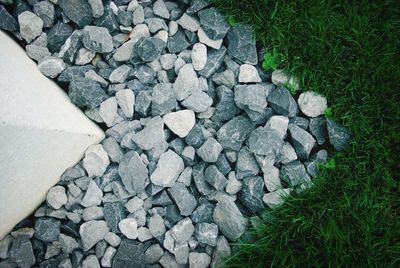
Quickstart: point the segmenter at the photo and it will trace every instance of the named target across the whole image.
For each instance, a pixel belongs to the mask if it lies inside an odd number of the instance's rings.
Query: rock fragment
[[[170,185],[176,181],[179,175],[184,169],[184,165],[183,161],[181,157],[171,150],[169,150],[162,154],[159,160],[156,168],[150,177],[151,182],[156,185],[160,186],[165,187]]]
[[[103,53],[107,53],[112,51],[113,49],[113,45],[112,38],[107,28],[95,26],[85,26],[84,30],[83,31],[82,41],[85,47],[90,50],[94,52]]]
[[[342,126],[333,120],[331,119],[327,119],[327,126],[329,138],[330,143],[334,146],[335,149],[340,151],[345,149],[345,148],[349,146],[352,136],[350,132]]]
[[[163,120],[166,126],[173,132],[181,138],[182,138],[186,137],[194,126],[195,124],[195,115],[193,111],[189,110],[181,110],[181,111],[169,113],[164,116]]]
[[[25,11],[18,15],[19,30],[21,35],[21,36],[27,43],[31,43],[35,38],[41,35],[43,26],[43,20],[39,17],[33,13],[29,11]]]
[[[306,91],[306,92],[301,93],[298,100],[299,107],[302,112],[309,117],[316,117],[322,115],[327,108],[327,102],[326,98],[319,94],[315,92],[310,91]]]
[[[79,229],[79,232],[82,244],[83,250],[86,251],[93,247],[96,243],[103,239],[104,239],[105,235],[109,232],[109,229],[106,222],[101,220],[100,221],[92,220],[94,221],[89,221],[82,224]]]
[[[68,199],[65,190],[65,188],[61,186],[55,186],[51,188],[47,194],[47,196],[46,200],[49,205],[55,209],[59,209],[60,208],[67,203]]]
[[[217,141],[213,138],[211,137],[206,140],[206,141],[197,151],[197,153],[205,162],[214,163],[217,161],[219,155],[223,149],[222,145]]]
[[[87,172],[88,173],[89,177],[98,176],[102,176],[104,173],[110,162],[107,154],[101,145],[97,144],[99,145],[92,145],[86,150],[84,159],[83,160],[83,166]]]

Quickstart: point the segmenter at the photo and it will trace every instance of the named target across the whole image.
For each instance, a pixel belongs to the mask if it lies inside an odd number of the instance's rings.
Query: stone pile
[[[87,116],[106,129],[106,139],[100,144],[89,147],[81,162],[64,173],[60,182],[49,191],[46,202],[36,211],[33,218],[21,222],[12,233],[0,241],[0,263],[28,267],[36,265],[40,267],[220,267],[224,257],[229,256],[231,251],[229,243],[238,240],[248,228],[247,217],[281,205],[292,191],[303,191],[312,185],[312,179],[318,175],[318,165],[325,162],[331,149],[343,150],[349,143],[351,136],[341,125],[323,115],[327,105],[326,99],[315,92],[306,92],[294,97],[283,85],[288,80],[279,70],[265,74],[260,68],[261,51],[257,51],[251,28],[245,24],[228,25],[224,16],[206,0],[181,1],[147,0],[76,0],[22,1],[0,0],[0,28],[12,32],[25,46],[28,55],[37,62],[40,72],[67,87],[71,101],[83,110]]]

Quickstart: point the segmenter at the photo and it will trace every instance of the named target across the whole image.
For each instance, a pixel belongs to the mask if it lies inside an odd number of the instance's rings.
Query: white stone
[[[43,20],[39,17],[33,13],[29,11],[25,11],[18,15],[18,21],[20,28],[20,33],[22,38],[26,40],[27,44],[33,41],[34,39],[42,34],[43,22]]]
[[[94,18],[98,18],[102,16],[104,13],[104,7],[102,1],[103,0],[88,0],[89,5],[90,5],[92,10],[92,14]]]
[[[177,100],[181,101],[191,95],[194,91],[198,90],[199,84],[199,80],[195,71],[192,64],[184,64],[179,70],[178,76],[173,86],[173,87]]]
[[[88,187],[84,196],[80,204],[83,206],[89,208],[87,207],[97,206],[101,204],[103,193],[94,180],[91,180],[89,183]]]
[[[285,142],[283,147],[282,149],[280,162],[283,164],[286,164],[297,159],[297,155],[294,148],[289,142]]]
[[[150,37],[150,32],[148,26],[145,24],[138,24],[133,28],[132,32],[129,33],[129,37],[130,39],[134,44],[139,41],[140,38],[144,37]]]
[[[284,116],[278,115],[272,115],[274,116],[270,117],[265,126],[267,128],[273,129],[277,131],[281,136],[283,138],[287,137],[286,136],[287,131],[289,122],[289,118]]]
[[[173,112],[166,114],[163,118],[163,120],[167,127],[173,132],[181,138],[182,138],[186,137],[194,126],[195,124],[195,115],[193,111],[189,110],[180,110],[182,111]]]
[[[121,109],[126,117],[130,118],[132,117],[134,112],[135,96],[132,90],[128,89],[124,89],[126,90],[121,90],[116,93],[115,96],[119,106],[121,107]]]
[[[46,198],[47,202],[51,207],[55,209],[59,209],[64,205],[67,203],[68,199],[66,193],[65,188],[61,186],[53,186],[49,191]]]
[[[111,97],[101,103],[100,106],[99,114],[108,127],[109,127],[113,126],[117,117],[117,100],[115,97]]]
[[[205,67],[207,60],[207,48],[204,44],[200,43],[197,43],[193,46],[191,55],[193,67],[196,71],[200,71],[201,70]]]
[[[302,112],[309,117],[316,117],[322,115],[327,108],[327,102],[326,98],[319,94],[315,92],[309,91],[307,91],[300,94],[298,101],[299,107]]]
[[[241,190],[242,186],[242,183],[236,178],[235,171],[234,173],[233,171],[228,174],[228,182],[225,189],[227,193],[232,195],[237,193]]]
[[[94,255],[89,255],[83,260],[82,264],[82,268],[100,268],[100,265],[98,260],[96,256]]]
[[[174,21],[170,21],[169,26],[168,24],[169,28],[169,36],[171,36],[175,35],[178,30],[179,25]]]
[[[139,229],[138,227],[138,240],[142,242],[149,240],[153,238],[153,236],[148,228],[144,227],[140,227]]]
[[[87,49],[83,47],[77,51],[75,58],[75,64],[78,65],[84,65],[88,64],[93,60],[96,55],[96,53]]]
[[[128,3],[127,11],[133,11],[140,6],[139,5],[139,4],[137,0],[131,0],[129,4]]]
[[[111,246],[115,247],[119,246],[119,245],[121,242],[121,238],[119,236],[112,232],[108,232],[105,236],[105,238],[104,238],[106,242],[110,244]]]
[[[188,13],[183,13],[183,14],[176,22],[184,29],[192,32],[196,32],[199,28],[200,26],[199,22],[195,18],[188,15],[186,14]]]
[[[93,247],[99,241],[104,239],[105,235],[109,232],[109,229],[106,222],[103,220],[94,220],[83,223],[80,227],[79,231],[82,247],[83,250],[86,251]]]
[[[171,54],[167,53],[160,56],[160,61],[161,65],[164,70],[169,70],[173,68],[174,68],[175,61],[177,60],[177,56],[175,54]]]
[[[100,143],[95,145],[92,145],[86,150],[84,159],[83,160],[83,166],[87,172],[89,177],[100,176],[102,176],[110,163],[109,159],[107,154]]]
[[[134,45],[138,42],[134,40],[131,40],[123,44],[119,47],[117,49],[113,56],[113,59],[118,62],[128,61],[133,55],[133,51]]]
[[[154,14],[165,19],[169,19],[170,17],[169,11],[168,10],[163,0],[157,0],[153,5],[153,10]]]
[[[138,235],[138,225],[136,219],[132,218],[128,218],[121,220],[118,224],[120,231],[129,239],[137,239]]]
[[[155,34],[154,37],[156,37],[160,39],[166,43],[168,42],[168,36],[169,36],[167,31],[163,30],[161,30]]]
[[[284,71],[280,69],[276,70],[275,69],[272,73],[271,78],[272,83],[278,86],[282,86],[286,84],[288,84],[294,87],[296,90],[299,89],[299,84],[298,80],[293,77],[290,77],[284,73]]]
[[[102,267],[111,267],[112,265],[112,260],[117,251],[116,249],[110,246],[110,247],[107,248],[101,260],[101,263]]]
[[[60,74],[66,67],[66,65],[62,59],[54,57],[48,56],[39,61],[38,66],[39,71],[44,75],[50,78],[54,78]]]
[[[152,174],[150,178],[151,182],[156,185],[164,187],[168,186],[175,182],[180,174],[184,169],[184,163],[181,157],[171,150],[169,150],[162,154],[159,160],[156,168]]]
[[[268,165],[264,166],[263,170],[264,176],[263,174],[264,179],[264,183],[268,191],[272,192],[282,188],[281,182],[279,174],[279,169],[272,165]]]
[[[220,49],[223,42],[223,39],[213,40],[209,38],[207,34],[206,34],[202,28],[199,28],[197,34],[200,42],[212,48],[216,49]]]
[[[125,204],[126,209],[131,213],[132,213],[142,207],[143,207],[144,201],[138,197],[136,196],[135,196],[126,203]]]
[[[244,64],[240,66],[239,73],[239,79],[238,79],[240,83],[254,83],[261,82],[261,79],[257,70],[255,66],[247,64]]]
[[[263,202],[268,206],[271,208],[276,208],[280,206],[284,203],[284,198],[290,194],[291,190],[287,188],[286,189],[282,189],[272,192],[263,195]]]

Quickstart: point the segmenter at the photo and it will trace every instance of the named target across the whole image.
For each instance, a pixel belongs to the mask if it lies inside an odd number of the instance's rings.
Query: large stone
[[[310,119],[309,128],[310,132],[315,138],[318,144],[320,145],[324,144],[328,137],[327,125],[325,117],[321,116],[317,116],[319,117],[312,118]]]
[[[277,114],[290,117],[293,117],[297,115],[299,111],[298,110],[298,106],[296,102],[288,90],[283,87],[278,87],[270,93],[268,97],[268,101],[270,105],[274,110]]]
[[[282,180],[286,181],[287,182],[293,187],[302,185],[303,184],[310,184],[311,182],[310,176],[308,175],[304,166],[298,159],[287,164],[282,166],[280,175]]]
[[[163,18],[168,19],[170,18],[170,15],[168,10],[163,0],[157,0],[153,5],[153,10],[154,14]]]
[[[242,188],[238,195],[238,198],[243,205],[253,214],[261,212],[264,208],[263,200],[262,200],[264,192],[263,187],[264,189],[264,183],[262,178],[257,176],[253,176],[251,177],[247,177],[242,180]]]
[[[110,203],[106,203],[103,208],[104,218],[106,221],[108,227],[112,232],[116,233],[120,232],[119,231],[118,225],[121,220],[125,218],[126,215],[124,206],[119,202],[114,202]]]
[[[166,114],[163,118],[163,120],[165,124],[170,130],[181,138],[182,138],[186,137],[194,126],[195,124],[195,115],[193,111],[189,110],[182,110],[180,111],[174,112]]]
[[[195,227],[195,235],[196,237],[198,242],[206,244],[215,247],[217,243],[218,231],[218,227],[216,224],[212,223],[197,223]]]
[[[113,260],[112,264],[112,268],[116,268],[137,267],[143,267],[145,263],[145,252],[149,244],[138,242],[140,241],[135,241],[127,239],[123,239]]]
[[[326,98],[319,94],[315,92],[309,91],[308,91],[301,93],[298,99],[298,104],[300,109],[306,116],[311,117],[316,117],[323,114],[327,107],[327,102]]]
[[[52,26],[54,22],[55,16],[55,9],[53,4],[49,2],[45,1],[41,1],[33,5],[35,14],[39,16],[43,21],[43,26],[44,28],[48,28]]]
[[[239,116],[234,118],[225,124],[218,130],[217,135],[217,140],[220,142],[224,149],[234,150],[235,151],[239,151],[243,143],[248,137],[252,131],[253,131],[254,127],[250,120],[245,116]]]
[[[163,128],[164,126],[163,120],[158,116],[156,116],[148,121],[145,126],[143,130],[139,132],[134,136],[132,140],[142,149],[145,150],[149,150],[154,148],[160,144],[165,141],[164,132]],[[149,137],[153,137],[150,140]]]
[[[168,191],[171,197],[174,201],[178,207],[181,215],[184,216],[190,216],[194,210],[196,208],[197,204],[196,198],[192,195],[191,195],[183,183],[175,183]]]
[[[240,66],[239,75],[238,81],[241,83],[254,83],[261,82],[261,79],[259,74],[257,68],[251,65],[247,64],[244,64]]]
[[[118,104],[126,117],[130,118],[132,117],[134,112],[135,96],[132,90],[128,89],[124,89],[117,92],[116,92],[115,96],[117,100]]]
[[[182,30],[178,30],[174,35],[169,37],[168,39],[167,46],[169,53],[174,53],[172,54],[178,53],[184,50],[190,46],[190,43],[188,42],[184,33]]]
[[[176,22],[184,29],[192,32],[196,32],[199,29],[200,25],[196,18],[193,17],[188,15],[189,14],[184,13]]]
[[[0,5],[0,29],[2,29],[8,31],[14,31],[18,30],[19,26],[17,22],[14,18],[4,7],[5,6]]]
[[[218,49],[216,50],[220,49],[223,42],[223,39],[213,40],[209,37],[208,36],[201,27],[198,30],[197,34],[200,42],[210,47],[211,48]]]
[[[153,90],[152,95],[151,111],[153,116],[159,115],[161,116],[171,111],[177,107],[177,102],[174,93],[172,89],[171,84],[162,83],[158,83],[154,86]]]
[[[183,101],[181,103],[183,106],[195,112],[206,112],[211,106],[213,102],[212,98],[206,93],[201,91],[199,91],[194,93]]]
[[[205,180],[217,190],[219,191],[223,191],[225,188],[228,182],[225,177],[218,169],[215,165],[211,165],[207,167],[204,174]]]
[[[42,34],[43,22],[43,20],[39,17],[33,13],[29,11],[25,11],[18,15],[18,16],[19,29],[21,36],[27,43],[31,43],[34,39]]]
[[[143,192],[145,188],[146,182],[149,176],[147,167],[146,167],[138,153],[134,151],[129,151],[123,158],[118,168],[118,172],[125,187],[128,192],[132,194],[135,194]]]
[[[190,253],[189,254],[189,264],[191,268],[208,268],[211,262],[211,257],[206,253],[202,253],[192,252]]]
[[[93,145],[88,148],[85,153],[85,156],[83,160],[83,166],[87,172],[89,176],[89,177],[98,176],[102,176],[110,163],[109,159],[107,154],[103,148],[102,145],[98,144],[99,145]]]
[[[247,64],[256,65],[258,62],[257,52],[256,50],[255,41],[253,37],[252,30],[250,26],[240,23],[238,23],[231,28],[228,32],[228,43],[229,41],[228,50],[228,54],[242,62]]]
[[[85,47],[90,50],[94,52],[105,53],[111,52],[113,49],[113,45],[112,38],[107,28],[95,26],[85,26],[85,27],[83,31],[82,41]]]
[[[192,64],[185,64],[179,71],[178,76],[173,86],[173,88],[177,100],[181,101],[190,96],[193,92],[197,90],[199,86],[199,80],[194,69]]]
[[[71,20],[77,24],[81,28],[89,24],[93,21],[92,11],[91,7],[87,1],[88,0],[59,0],[58,3],[62,10],[64,15]]]
[[[331,119],[327,119],[327,126],[329,138],[329,142],[333,145],[335,149],[339,151],[343,150],[347,147],[348,147],[350,143],[352,138],[352,134],[345,128],[333,120]]]
[[[92,10],[92,14],[94,18],[98,18],[102,16],[104,13],[104,8],[103,4],[101,0],[88,0],[89,5],[90,5]]]
[[[250,176],[254,176],[258,174],[260,170],[259,165],[247,146],[244,146],[239,152],[237,157],[236,166],[236,175],[237,179],[241,180],[246,177]]]
[[[61,48],[66,42],[73,32],[73,30],[71,26],[65,23],[59,22],[53,26],[47,33],[48,46],[47,46],[51,52],[59,52]]]
[[[210,50],[207,56],[207,60],[206,64],[203,69],[198,72],[199,74],[200,75],[206,78],[208,78],[212,76],[221,66],[223,62],[223,60],[226,54],[227,50],[223,45],[220,49],[214,49]]]
[[[75,77],[72,81],[69,86],[69,96],[72,102],[76,105],[81,108],[94,108],[100,105],[107,97],[106,93],[104,91],[101,87],[99,83],[87,78],[79,77]]]
[[[195,223],[199,223],[204,222],[209,223],[213,223],[213,212],[215,207],[216,206],[209,202],[207,202],[198,206],[193,212],[191,216],[192,221]]]
[[[125,218],[127,219],[122,219],[118,224],[118,226],[122,234],[123,234],[129,239],[137,239],[138,235],[138,227],[136,219],[132,218]]]
[[[223,148],[221,144],[217,141],[214,138],[210,137],[205,142],[197,151],[198,156],[206,162],[212,163],[216,162],[220,153],[222,152]]]
[[[166,45],[164,41],[159,38],[155,37],[147,37],[149,38],[144,38],[138,41],[135,45],[134,50],[137,56],[139,56],[142,60],[146,62],[150,62],[158,58],[161,54]]]
[[[43,58],[38,62],[38,68],[41,73],[46,76],[50,78],[54,78],[60,74],[66,67],[66,65],[62,59],[55,57],[48,56]]]
[[[82,262],[82,268],[100,268],[100,265],[98,260],[96,256],[94,255],[88,255]]]
[[[280,134],[276,131],[272,129],[262,128],[264,127],[259,127],[250,134],[249,141],[249,150],[255,154],[267,156],[265,155],[271,155],[275,158],[280,155],[284,142]]]
[[[103,193],[94,180],[90,180],[88,187],[84,196],[80,204],[85,207],[90,207],[100,205],[103,197]]]
[[[228,31],[229,30],[229,26],[225,19],[225,16],[219,11],[216,8],[212,7],[211,8],[205,9],[202,10],[197,13],[200,19],[200,23],[202,28],[207,35],[207,36],[213,40],[223,39]]]
[[[65,189],[63,186],[53,186],[48,192],[46,198],[47,202],[51,207],[55,209],[59,209],[64,205],[66,204],[68,199],[66,194]]]
[[[36,221],[35,226],[35,236],[36,238],[45,242],[50,242],[55,241],[59,239],[60,231],[60,221],[57,220],[52,218],[40,218]]]
[[[112,71],[109,77],[109,81],[112,83],[124,83],[130,74],[130,73],[132,69],[130,66],[123,64]]]
[[[174,240],[178,243],[183,243],[188,242],[190,238],[194,232],[195,229],[191,220],[187,217],[178,222],[177,224],[170,229],[170,234]]]
[[[154,264],[158,262],[164,254],[164,251],[159,244],[153,244],[147,249],[145,253],[145,257],[146,263],[150,264]]]
[[[247,86],[243,85],[236,85],[235,88],[235,102],[238,107],[246,111],[252,111],[262,113],[267,106],[266,95],[265,89],[262,86],[254,85]]]
[[[82,248],[84,251],[88,251],[90,249],[98,242],[103,239],[104,239],[105,235],[109,232],[109,229],[106,222],[102,220],[98,221],[94,220],[93,221],[89,221],[82,224],[79,229],[79,233],[81,240],[82,244]]]
[[[155,214],[151,217],[150,217],[148,225],[149,229],[150,232],[153,237],[159,237],[163,235],[166,231],[166,229],[163,218],[158,214]]]
[[[218,201],[218,202],[213,213],[213,217],[214,221],[218,226],[220,230],[224,235],[227,238],[232,241],[235,241],[246,231],[247,221],[242,214],[234,202],[228,197],[222,196]]]
[[[150,179],[153,184],[164,187],[168,186],[175,182],[184,168],[184,164],[182,158],[174,152],[172,150],[168,150],[168,151],[162,154],[157,164],[157,166],[153,173],[151,174]]]
[[[32,245],[28,237],[24,236],[17,236],[13,243],[13,244],[10,250],[10,260],[16,264],[20,267],[25,268],[33,266],[36,262],[35,257],[33,250]],[[7,265],[6,263],[6,267],[8,267]]]
[[[207,49],[205,45],[200,43],[197,43],[193,46],[191,56],[193,67],[196,71],[200,71],[201,70],[205,67],[207,60]]]
[[[316,142],[312,135],[308,133],[308,132],[294,124],[289,124],[289,131],[292,141],[292,143],[295,149],[299,159],[307,159],[310,153]]]
[[[272,115],[268,120],[265,126],[265,128],[272,129],[276,131],[280,134],[282,138],[285,138],[286,136],[289,122],[289,118],[284,116],[276,115]]]

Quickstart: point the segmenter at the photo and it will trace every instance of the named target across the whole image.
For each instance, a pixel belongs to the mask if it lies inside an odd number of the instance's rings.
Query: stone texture
[[[57,209],[61,208],[62,206],[66,204],[68,200],[65,190],[65,188],[61,186],[54,186],[48,191],[46,199],[47,202],[52,208]]]
[[[205,66],[207,61],[207,49],[205,45],[200,43],[196,43],[193,47],[192,50],[191,57],[194,70],[198,71],[202,70]]]
[[[25,11],[18,15],[19,30],[21,35],[21,36],[27,43],[31,43],[35,38],[41,35],[43,26],[43,20],[39,17],[33,13],[29,11]]]
[[[160,84],[155,85],[153,89],[152,97],[153,97],[151,105],[151,112],[153,116],[159,115],[161,116],[171,111],[177,107],[177,102],[173,91],[170,84],[162,83],[158,83]]]
[[[274,110],[277,114],[290,117],[293,117],[297,115],[299,111],[298,110],[298,106],[296,102],[288,90],[282,87],[278,87],[270,93],[268,97],[268,101],[270,105]]]
[[[106,222],[101,220],[100,221],[92,220],[94,221],[89,221],[82,224],[79,229],[80,239],[81,237],[82,247],[84,251],[86,251],[90,249],[98,242],[103,239],[104,239],[105,235],[109,232],[109,229]]]
[[[10,250],[10,260],[15,263],[20,267],[30,267],[34,265],[36,261],[32,247],[32,245],[28,237],[23,236],[19,236],[17,237],[16,237]]]
[[[260,155],[271,155],[277,157],[281,152],[284,142],[281,136],[276,130],[259,127],[250,134],[249,141],[249,150],[254,153]]]
[[[81,108],[94,108],[100,105],[102,101],[108,98],[104,91],[101,87],[99,83],[87,78],[79,77],[74,77],[72,81],[69,86],[69,96],[72,102],[76,105]]]
[[[146,37],[148,38],[143,38],[138,41],[134,46],[134,50],[137,56],[139,56],[142,60],[146,62],[150,62],[158,58],[161,54],[166,45],[164,41],[159,38],[155,37]]]
[[[4,7],[5,6],[0,5],[0,29],[2,29],[8,31],[14,31],[18,30],[19,26],[17,22],[13,17]]]
[[[225,177],[218,169],[215,165],[211,165],[206,168],[204,175],[205,180],[212,186],[217,190],[222,191],[224,190],[228,182]]]
[[[49,2],[45,1],[41,1],[41,2],[36,3],[33,5],[34,11],[34,13],[42,19],[43,23],[43,27],[46,28],[50,27],[53,25],[55,18],[55,9],[53,4]]]
[[[211,262],[211,258],[207,253],[203,253],[191,252],[189,255],[189,264],[191,268],[207,268]]]
[[[347,147],[348,147],[350,143],[352,138],[352,134],[345,128],[333,120],[331,119],[327,119],[327,126],[329,138],[329,142],[333,145],[335,149],[339,151],[343,150]]]
[[[220,142],[224,149],[227,149],[236,151],[240,150],[243,143],[248,137],[254,128],[251,122],[247,117],[243,116],[239,116],[234,118],[225,124],[218,130],[217,135],[217,140]]]
[[[306,92],[301,93],[298,99],[298,104],[300,109],[303,113],[309,117],[315,117],[319,116],[323,114],[327,107],[327,102],[326,98],[319,94],[315,92],[310,91],[306,91]]]
[[[253,65],[257,64],[258,60],[255,44],[250,26],[244,24],[238,23],[231,28],[228,32],[228,43],[229,41],[228,50],[228,54],[240,61],[249,64]]]
[[[144,191],[146,183],[146,181],[149,177],[147,168],[140,157],[137,152],[131,151],[125,154],[118,168],[118,172],[121,178],[121,180],[124,185],[126,189],[129,193],[134,194],[140,193]]]
[[[109,81],[112,83],[121,83],[125,82],[129,75],[131,71],[132,70],[130,66],[124,64],[118,67],[111,73],[109,77]]]
[[[273,209],[278,207],[282,205],[284,202],[284,198],[288,196],[290,194],[291,190],[289,189],[281,189],[273,192],[267,193],[263,196],[263,202],[269,207]]]
[[[124,206],[119,202],[110,202],[112,203],[108,203],[104,204],[103,213],[104,211],[104,218],[106,221],[108,227],[112,232],[117,233],[120,231],[118,227],[121,220],[125,218],[126,215]]]
[[[192,195],[191,195],[183,183],[175,183],[172,187],[168,189],[168,191],[171,197],[174,201],[178,207],[181,215],[184,216],[190,216],[194,210],[196,208],[197,204],[196,198]]]
[[[104,173],[110,162],[107,154],[101,145],[97,144],[99,145],[92,145],[86,150],[84,159],[83,160],[83,166],[87,172],[89,177],[98,176],[102,176]]]
[[[163,218],[160,215],[156,214],[155,214],[151,217],[150,218],[148,224],[149,230],[152,236],[154,237],[158,237],[163,235],[166,231],[166,229]]]
[[[264,187],[264,183],[262,178],[257,176],[253,176],[251,177],[247,177],[242,180],[242,188],[238,195],[238,198],[243,205],[253,214],[258,213],[264,210],[264,205],[262,200],[264,192],[263,187]]]
[[[201,91],[202,92],[198,91],[199,92],[195,92],[191,95],[181,102],[182,106],[183,106],[193,111],[198,113],[201,112],[206,112],[211,106],[213,102],[212,98],[206,93]]]
[[[168,150],[168,151],[162,154],[157,164],[157,166],[153,173],[151,174],[150,179],[153,184],[160,186],[165,187],[174,183],[184,168],[184,164],[182,158],[174,152],[172,150]]]
[[[170,234],[174,240],[178,243],[183,243],[188,242],[190,238],[194,232],[195,229],[192,222],[189,218],[185,218],[180,221],[174,226],[170,229]]]
[[[296,160],[282,166],[280,175],[282,180],[284,180],[287,182],[292,186],[299,186],[302,184],[307,184],[311,183],[311,181],[310,177],[307,173],[304,166],[300,161]]]
[[[244,64],[240,66],[239,75],[238,81],[241,83],[254,83],[261,82],[261,79],[256,68],[256,67],[253,66],[248,64]]]
[[[236,175],[237,179],[241,180],[246,177],[251,176],[257,175],[260,171],[259,166],[257,162],[252,153],[247,146],[244,146],[239,152],[237,157],[236,166]]]
[[[289,131],[292,141],[292,143],[296,151],[297,155],[299,159],[306,159],[308,158],[310,153],[316,142],[312,135],[310,134],[306,131],[296,125],[292,124],[289,124]]]
[[[59,0],[58,3],[61,8],[64,15],[75,23],[81,28],[89,24],[93,21],[92,11],[91,7],[87,1],[85,0]]]
[[[100,205],[102,200],[103,194],[103,193],[94,180],[90,180],[87,190],[80,204],[85,207],[89,207],[96,206]]]
[[[164,126],[163,120],[158,116],[156,116],[148,121],[145,126],[144,129],[139,132],[134,136],[132,140],[142,149],[145,150],[149,150],[154,148],[165,140],[163,128]],[[152,139],[147,138],[152,136]]]
[[[188,15],[189,14],[184,13],[176,22],[184,29],[192,32],[196,32],[199,29],[200,25],[196,18],[193,17]]]
[[[199,85],[199,81],[195,71],[192,64],[185,64],[179,71],[178,76],[173,86],[173,88],[177,100],[181,101],[189,96],[195,91],[197,90]]]
[[[127,219],[122,219],[118,224],[118,226],[121,232],[129,239],[137,239],[138,235],[137,225],[137,221],[135,219],[131,218],[125,218]]]
[[[84,46],[88,49],[94,52],[104,53],[111,52],[113,49],[113,45],[112,38],[107,28],[95,26],[85,26],[85,27],[83,31],[82,41]]]
[[[60,221],[56,220],[52,218],[40,218],[36,221],[35,226],[35,238],[45,242],[50,242],[55,241],[59,239],[60,231]]]
[[[225,19],[225,16],[221,13],[216,9],[216,8],[212,7],[210,8],[204,9],[200,11],[197,13],[199,17],[201,26],[204,31],[210,39],[215,40],[221,39],[224,38],[227,33],[229,29],[229,26]]]
[[[227,87],[225,86],[221,86],[216,89],[217,96],[218,98],[218,102],[216,105],[216,109],[214,115],[212,116],[212,120],[215,121],[224,122],[230,120],[241,112],[237,106],[236,105],[234,99],[234,92]]]
[[[145,261],[145,252],[147,248],[147,244],[138,241],[134,241],[127,239],[123,239],[113,260],[112,265],[113,268],[139,267],[143,266],[146,262]]]
[[[132,90],[128,89],[124,89],[119,91],[115,94],[118,104],[126,117],[129,118],[131,118],[132,117],[134,112],[135,96]]]
[[[217,161],[219,155],[223,149],[222,145],[217,141],[214,138],[210,137],[205,142],[197,151],[198,156],[206,162],[213,163]]]
[[[170,130],[181,138],[182,138],[186,137],[194,126],[195,124],[195,115],[193,111],[189,110],[182,110],[180,111],[174,112],[166,114],[163,118],[163,120],[165,124]]]
[[[195,233],[194,233],[198,242],[202,243],[207,244],[214,247],[217,243],[218,231],[218,227],[216,224],[212,223],[197,223],[195,227]]]
[[[208,52],[207,56],[207,60],[206,64],[202,70],[198,72],[199,74],[200,75],[206,78],[210,77],[219,69],[223,62],[223,60],[226,54],[227,49],[223,46],[219,49],[213,49]]]
[[[261,86],[254,85],[248,86],[240,85],[236,85],[234,92],[235,96],[234,99],[237,106],[241,109],[248,111],[253,111],[258,113],[262,113],[267,106],[266,95],[265,89]]]

